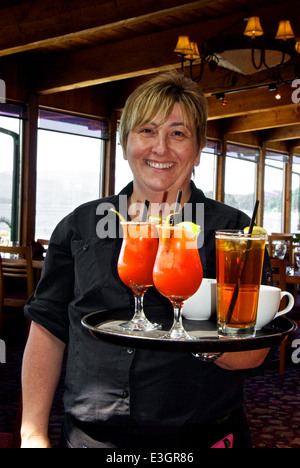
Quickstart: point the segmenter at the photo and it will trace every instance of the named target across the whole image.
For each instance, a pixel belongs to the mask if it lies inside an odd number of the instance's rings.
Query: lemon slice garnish
[[[162,218],[159,216],[149,216],[148,222],[151,224],[162,224]]]
[[[262,227],[258,226],[254,226],[252,232],[253,234],[262,235],[268,235],[267,231]],[[245,232],[243,233],[248,233],[249,231],[249,226],[245,227],[243,231]]]
[[[197,237],[197,236],[201,231],[201,230],[200,226],[192,222],[186,221],[178,224],[178,226],[182,226],[188,233],[189,236],[193,238]]]

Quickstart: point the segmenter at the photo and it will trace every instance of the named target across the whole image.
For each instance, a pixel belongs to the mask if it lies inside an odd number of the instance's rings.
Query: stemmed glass
[[[153,273],[154,284],[161,294],[168,298],[172,302],[174,313],[174,317],[173,324],[170,331],[162,338],[180,340],[190,340],[195,339],[186,332],[183,326],[182,319],[182,307],[184,302],[198,290],[202,281],[203,275],[202,267],[197,247],[197,239],[200,232],[194,232],[190,229],[183,226],[187,223],[183,223],[174,226],[162,225],[156,226],[159,234],[159,246],[154,266]]]
[[[123,323],[119,325],[120,329],[135,331],[149,331],[161,328],[160,324],[150,322],[145,315],[143,307],[143,300],[145,292],[153,285],[153,267],[158,247],[158,235],[153,224],[146,222],[132,222],[121,222],[123,233],[123,240],[117,266],[119,275],[124,284],[131,288],[135,299],[135,310],[133,318],[128,322]]]
[[[275,248],[275,250],[274,257],[280,259],[284,259],[287,252],[287,245],[285,241],[276,241],[278,242],[274,242]]]

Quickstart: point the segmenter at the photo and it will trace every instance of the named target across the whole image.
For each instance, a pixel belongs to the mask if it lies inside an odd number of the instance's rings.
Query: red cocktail
[[[184,329],[182,323],[181,311],[183,302],[195,293],[198,289],[202,281],[203,275],[202,267],[197,246],[197,239],[200,230],[192,230],[190,227],[191,223],[186,223],[190,226],[185,228],[185,223],[173,226],[161,225],[156,227],[159,234],[159,246],[153,271],[154,284],[161,294],[165,296],[172,302],[174,309],[174,322],[170,331],[164,338],[185,339],[191,339]]]
[[[150,322],[145,316],[143,309],[143,297],[148,288],[153,286],[153,268],[158,248],[158,239],[157,232],[153,224],[145,222],[121,222],[123,230],[123,240],[118,262],[118,272],[121,279],[132,290],[135,297],[135,313],[133,319],[126,323],[120,325],[121,328],[132,330],[151,330],[160,328],[160,325]]]

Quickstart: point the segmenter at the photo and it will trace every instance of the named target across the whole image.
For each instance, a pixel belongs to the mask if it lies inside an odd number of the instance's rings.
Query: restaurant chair
[[[286,272],[287,260],[285,259],[270,258],[273,280],[273,284],[275,287],[279,287],[282,291],[286,291],[287,287],[286,278]],[[295,338],[295,332],[290,336],[288,336],[281,342],[279,350],[279,374],[283,375],[285,370],[286,348],[291,345],[292,342]],[[299,327],[300,323],[300,313],[296,311],[295,307],[285,315],[290,318],[296,322]],[[281,302],[281,310],[286,306],[285,297]]]
[[[274,258],[275,254],[275,243],[279,241],[284,242],[286,243],[287,249],[286,255],[285,257],[290,265],[292,266],[293,262],[293,244],[292,240],[293,238],[293,234],[285,233],[270,233],[272,234],[268,236],[268,244],[269,256]]]
[[[287,286],[286,279],[286,274],[287,260],[285,259],[281,259],[270,257],[273,281],[273,285],[278,287],[283,291],[285,291]]]
[[[31,252],[31,247],[8,247],[0,246],[1,266],[1,275],[0,279],[1,283],[1,293],[2,299],[1,303],[0,326],[0,333],[1,335],[4,320],[20,317],[24,318],[24,314],[23,309],[27,300],[32,294],[34,290],[34,281]],[[26,321],[26,336],[28,332],[28,324]]]

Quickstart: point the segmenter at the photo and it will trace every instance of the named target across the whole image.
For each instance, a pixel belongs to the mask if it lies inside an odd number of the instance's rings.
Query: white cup
[[[294,304],[294,298],[292,294],[286,291],[282,291],[277,287],[261,285],[260,288],[257,315],[256,330],[259,330],[265,326],[269,323],[275,318],[287,313],[293,308]],[[282,310],[278,312],[280,304],[281,299],[286,296],[288,297],[288,305]]]
[[[208,320],[216,311],[216,287],[217,283],[216,279],[203,278],[202,282],[199,288],[195,294],[185,301],[182,310],[182,314],[184,318],[191,320]]]

